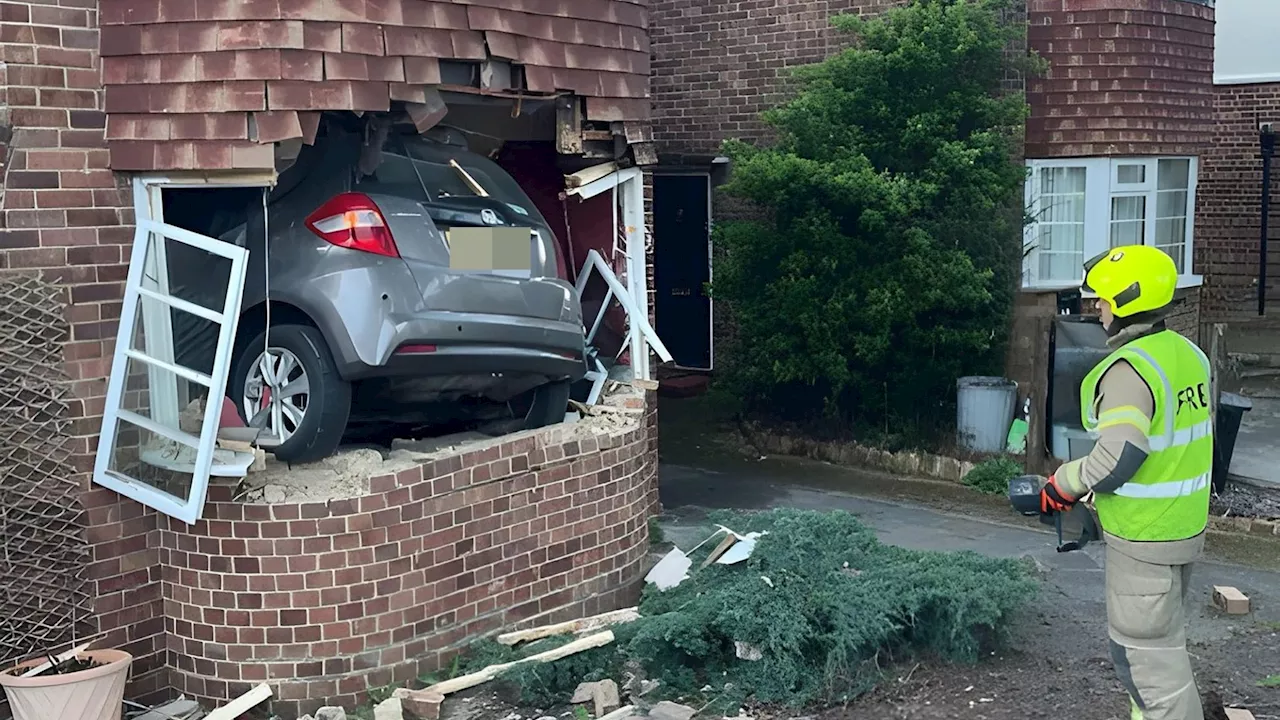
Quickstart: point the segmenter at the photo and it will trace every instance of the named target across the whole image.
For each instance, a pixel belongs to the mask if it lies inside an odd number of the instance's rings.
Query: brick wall
[[[831,19],[843,13],[872,14],[902,2],[895,0],[653,0],[650,7],[650,29],[653,61],[651,84],[655,138],[661,152],[713,153],[726,138],[761,140],[769,138],[759,114],[787,97],[790,71],[799,66],[820,61],[838,50],[842,39],[830,26]]]
[[[188,572],[203,572],[203,580],[234,584],[241,576],[239,565],[219,565],[223,538],[190,531],[113,492],[90,484],[134,229],[132,198],[125,177],[110,172],[99,53],[98,0],[0,0],[0,265],[0,271],[37,272],[68,287],[66,315],[72,330],[64,364],[75,394],[71,401],[73,461],[81,487],[92,556],[88,571],[102,645],[122,648],[135,656],[130,697],[143,702],[165,696],[174,687],[206,697],[219,697],[232,680],[225,666],[213,665],[219,641],[203,635],[216,624],[185,615],[178,596]],[[563,606],[570,613],[611,602],[605,590],[634,570],[647,538],[646,512],[656,508],[655,474],[656,432],[648,430],[612,443],[605,452],[572,460],[542,460],[531,449],[528,462],[537,472],[514,473],[493,487],[542,490],[551,506],[565,505],[564,513],[552,513],[532,536],[538,549],[562,551],[574,525],[603,525],[582,537],[582,559],[599,556],[558,576],[528,580],[530,598],[539,599],[538,612]],[[346,673],[370,683],[383,678],[367,668],[355,669],[357,655],[404,652],[408,659],[413,637],[437,651],[451,612],[465,609],[440,606],[429,629],[415,622],[395,627],[393,641],[383,646],[378,632],[349,631],[364,640],[364,649],[347,657],[317,675],[306,665],[304,680],[287,685],[295,700]],[[248,515],[232,529],[254,526],[264,533],[287,531],[276,550],[288,556],[290,539],[321,541],[318,518],[298,516],[295,524],[279,525],[217,495],[210,511],[216,517],[242,510]],[[493,542],[512,515],[497,512],[453,530],[433,518],[432,532],[462,533],[476,542]],[[350,507],[324,517],[357,524],[371,515]],[[456,491],[460,499],[491,493],[477,485]],[[387,567],[379,554],[360,566],[361,571]],[[605,459],[640,451],[643,456],[594,467]],[[352,697],[365,687],[348,680],[339,694]],[[186,660],[190,641],[201,645],[198,664]],[[636,4],[613,3],[617,12],[644,13]],[[412,494],[430,486],[433,479],[402,489]],[[501,613],[487,616],[486,622],[515,620]],[[266,559],[259,551],[249,552],[246,544],[244,559]],[[272,577],[260,572],[246,572],[257,583]],[[216,684],[202,684],[196,676],[208,672]],[[297,617],[278,617],[278,632]],[[425,537],[420,519],[410,537]],[[287,626],[297,639],[311,631]],[[400,492],[391,489],[380,498],[400,498]],[[234,600],[260,591],[246,588]],[[373,546],[351,548],[357,556]],[[531,612],[527,603],[515,614]],[[211,563],[201,570],[201,556]]]
[[[657,504],[656,403],[650,392],[646,422],[611,434],[586,435],[561,427],[504,439],[486,447],[369,480],[369,494],[355,499],[295,504],[255,505],[232,501],[232,487],[213,487],[204,518],[191,528],[166,518],[158,535],[174,689],[202,700],[231,697],[259,682],[270,681],[276,693],[271,712],[293,718],[327,704],[357,706],[369,689],[406,683],[446,665],[467,638],[534,620],[554,622],[612,609],[634,601],[649,545],[647,521]]]
[[[1031,81],[1027,92],[1031,111],[1027,131],[1027,157],[1038,158],[1074,156],[1174,154],[1198,156],[1213,134],[1213,7],[1189,0],[1029,0],[1028,45],[1051,64],[1046,76]]]
[[[1226,85],[1215,87],[1215,127],[1212,141],[1201,162],[1197,192],[1196,267],[1206,278],[1203,303],[1206,322],[1249,319],[1256,316],[1260,233],[1261,157],[1259,142],[1259,121],[1280,122],[1280,84]],[[1280,309],[1280,246],[1272,243],[1269,251],[1268,286],[1271,308]],[[1272,194],[1271,227],[1280,231],[1280,195]],[[1274,186],[1280,188],[1280,163],[1277,163]]]
[[[36,271],[68,287],[71,338],[65,349],[65,368],[76,396],[71,400],[73,462],[85,491],[82,497],[93,557],[88,570],[99,628],[110,633],[101,644],[122,648],[134,654],[134,691],[143,697],[164,687],[165,648],[155,514],[109,491],[88,486],[93,459],[133,232],[132,202],[108,168],[99,60],[96,0],[0,1],[0,190],[0,271]]]

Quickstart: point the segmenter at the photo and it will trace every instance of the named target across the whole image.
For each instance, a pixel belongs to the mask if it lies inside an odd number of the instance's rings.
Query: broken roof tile
[[[380,56],[386,54],[382,27],[370,24],[342,23],[341,28],[342,45],[341,52]]]
[[[318,131],[321,116],[321,112],[298,112],[299,121],[303,131],[303,142],[309,145],[314,144]]]
[[[553,92],[557,89],[555,85],[555,78],[553,70],[549,67],[528,65],[525,68],[526,83],[528,90],[536,92]]]
[[[272,143],[280,141],[303,137],[303,131],[297,111],[268,111],[264,112],[252,113],[250,138],[260,143]]]
[[[489,52],[494,57],[520,61],[520,54],[518,38],[516,35],[495,31],[485,31],[484,36]]]
[[[584,19],[647,29],[648,23],[648,12],[646,8],[616,0],[593,0],[586,2],[571,0],[453,0],[460,4],[480,6],[546,16]]]

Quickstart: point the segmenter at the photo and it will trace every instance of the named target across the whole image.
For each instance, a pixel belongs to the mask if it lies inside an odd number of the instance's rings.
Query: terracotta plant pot
[[[43,663],[45,659],[35,659],[19,664],[16,669],[17,675],[12,672],[0,672],[0,684],[8,699],[14,720],[120,720],[122,716],[124,691],[133,656],[121,650],[87,650],[78,656],[103,664],[90,669],[62,674],[23,678],[18,676],[22,671]]]

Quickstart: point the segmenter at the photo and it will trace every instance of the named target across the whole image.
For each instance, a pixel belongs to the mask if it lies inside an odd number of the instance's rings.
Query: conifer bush
[[[1037,587],[1024,563],[969,553],[919,552],[882,544],[855,516],[842,512],[779,510],[754,514],[723,513],[711,520],[741,532],[767,531],[746,562],[697,569],[714,542],[707,543],[695,557],[689,579],[664,593],[647,586],[640,607],[642,619],[612,628],[617,638],[613,644],[546,664],[521,666],[499,680],[519,689],[525,700],[544,708],[564,703],[579,682],[607,678],[623,682],[628,671],[661,681],[660,695],[717,698],[728,706],[748,700],[797,707],[845,700],[874,686],[885,669],[910,658],[935,657],[957,662],[976,662],[981,651],[1005,640],[1009,617],[1031,600]],[[466,664],[471,669],[532,654],[572,638],[556,638],[512,650],[490,643],[477,648]],[[739,659],[738,644],[759,651],[759,660]]]
[[[1016,60],[1005,54],[1012,35],[1026,30],[1001,22],[1004,0],[919,0],[872,19],[841,16],[834,23],[852,39],[851,46],[825,61],[797,70],[798,95],[763,116],[778,140],[768,148],[730,141],[725,148],[735,165],[726,191],[766,210],[763,220],[718,223],[714,239],[719,251],[712,294],[732,306],[737,332],[726,380],[747,407],[782,420],[900,434],[905,428],[936,429],[951,416],[958,376],[999,373],[1022,254],[1024,168],[1019,159],[1026,105],[1023,96],[1001,87]]]

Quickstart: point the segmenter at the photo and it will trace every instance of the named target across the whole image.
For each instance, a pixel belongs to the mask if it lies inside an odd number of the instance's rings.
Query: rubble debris
[[[616,709],[621,705],[618,685],[613,679],[606,679],[600,681],[581,683],[575,691],[570,704],[578,705],[590,702],[594,704],[595,717],[600,718],[605,716],[611,711]]]
[[[204,713],[197,702],[181,696],[176,700],[157,706],[135,717],[131,720],[199,720],[204,718]]]
[[[668,701],[661,701],[652,707],[649,711],[649,717],[658,720],[690,720],[697,712],[694,708]]]
[[[263,683],[253,688],[227,704],[210,712],[205,716],[205,720],[235,720],[271,697],[273,693],[269,685]]]
[[[55,665],[59,665],[79,655],[86,650],[103,635],[100,633],[89,640],[69,650],[63,652],[54,657],[52,662],[47,660],[24,671],[21,677],[25,678],[37,676],[44,672]]]
[[[347,720],[347,716],[344,708],[336,706],[327,706],[319,709],[315,714],[315,720]]]
[[[438,720],[445,697],[442,693],[429,690],[411,690],[404,688],[395,690],[392,697],[400,700],[402,709],[406,720]]]
[[[607,630],[579,639],[562,646],[515,661],[488,666],[481,670],[435,684],[425,690],[445,695],[463,690],[482,684],[519,665],[538,663],[548,663],[577,653],[607,645],[614,641],[614,633]]]
[[[605,715],[598,717],[597,720],[628,720],[635,717],[635,707],[628,705],[619,708]]]
[[[735,654],[740,659],[753,662],[763,659],[763,653],[758,647],[739,641],[735,641]]]
[[[374,707],[374,720],[407,720],[404,715],[401,697],[397,697],[393,696],[384,700]]]
[[[652,584],[644,588],[638,620],[613,627],[616,643],[549,665],[526,665],[500,678],[526,702],[541,707],[565,701],[584,678],[661,678],[662,686],[649,697],[654,701],[695,695],[706,684],[718,689],[710,712],[730,714],[749,698],[763,704],[796,707],[844,700],[868,690],[885,679],[875,662],[886,654],[927,654],[958,662],[975,662],[984,643],[1008,640],[1009,616],[1033,601],[1038,585],[1027,565],[1015,559],[988,558],[971,552],[923,552],[883,544],[859,519],[847,513],[783,509],[756,513],[716,512],[711,517],[743,537],[757,533],[754,552],[736,565],[713,564],[664,591]],[[552,637],[524,650],[490,642],[474,647],[464,669],[504,663],[561,641]],[[701,563],[721,536],[712,534],[703,548],[686,551],[684,558]],[[748,662],[738,657],[738,646],[761,649],[761,660]],[[861,575],[841,572],[846,563]]]
[[[1225,711],[1227,720],[1255,720],[1255,717],[1252,712],[1246,709],[1234,708],[1226,708]]]
[[[1214,586],[1212,598],[1214,605],[1223,612],[1230,615],[1244,615],[1250,612],[1250,599],[1236,588],[1229,586]]]
[[[576,620],[505,633],[498,636],[497,641],[501,644],[510,646],[525,642],[563,634],[583,634],[614,625],[634,621],[640,617],[637,607],[631,607]]]

